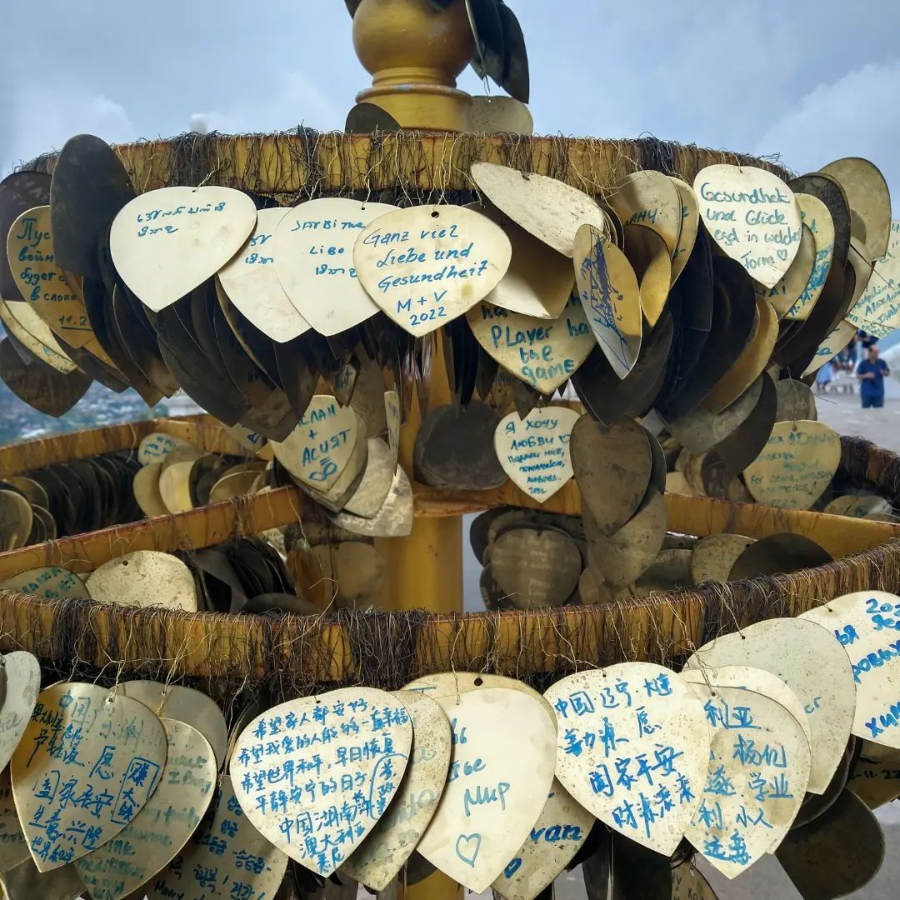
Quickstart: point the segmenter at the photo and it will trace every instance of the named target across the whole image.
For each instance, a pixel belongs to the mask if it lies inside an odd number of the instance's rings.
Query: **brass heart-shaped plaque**
[[[151,710],[139,702],[92,684],[59,683],[44,690],[11,762],[12,783],[17,809],[36,865],[42,873],[59,868],[98,849],[122,831],[144,807],[156,789],[167,757],[167,739],[162,723]]]

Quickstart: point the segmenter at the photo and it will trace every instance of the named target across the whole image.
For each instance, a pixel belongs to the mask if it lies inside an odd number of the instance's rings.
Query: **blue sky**
[[[805,172],[841,155],[866,155],[882,168],[900,203],[900,116],[896,113],[900,90],[900,2],[865,0],[852,5],[831,0],[741,3],[702,0],[676,5],[636,0],[616,4],[585,0],[509,0],[523,23],[532,63],[532,106],[537,132],[617,138],[644,134],[759,154],[780,153],[788,167]],[[113,141],[174,135],[198,120],[225,131],[277,130],[303,124],[322,129],[339,128],[367,77],[352,52],[349,17],[341,0],[276,0],[254,5],[226,0],[78,0],[44,0],[39,17],[28,4],[8,4],[4,12],[9,36],[0,59],[0,169],[5,174],[14,163],[59,146],[72,134],[88,130]],[[466,89],[483,93],[482,85],[469,70],[461,82]]]

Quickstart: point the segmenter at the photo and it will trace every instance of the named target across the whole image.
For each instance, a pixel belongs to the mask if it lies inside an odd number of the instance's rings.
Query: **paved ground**
[[[862,409],[858,393],[852,394],[830,392],[817,395],[817,404],[820,420],[828,424],[843,435],[864,437],[882,447],[900,452],[900,382],[892,378],[886,380],[886,401],[883,409]]]

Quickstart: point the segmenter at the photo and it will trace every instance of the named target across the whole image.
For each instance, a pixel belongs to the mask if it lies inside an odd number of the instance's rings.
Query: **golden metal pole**
[[[425,0],[362,0],[355,13],[353,23],[354,45],[360,61],[373,76],[372,86],[357,95],[357,102],[368,102],[382,107],[405,129],[467,131],[471,97],[456,88],[456,78],[472,58],[474,43],[464,0],[455,0],[446,10],[437,10]]]
[[[373,85],[359,94],[356,102],[370,102],[382,107],[405,129],[466,131],[472,98],[456,88],[456,78],[472,58],[474,43],[464,0],[454,0],[445,11],[437,10],[425,0],[363,0],[355,10],[353,28],[354,47],[362,64],[373,76]],[[447,517],[417,518],[409,538],[377,541],[378,549],[388,563],[382,606],[393,611],[420,608],[440,614],[462,610],[462,519],[458,514]],[[399,900],[461,900],[462,888],[439,872],[399,893]],[[415,397],[410,415],[401,432],[399,461],[412,478],[413,449],[423,413]],[[449,402],[450,394],[444,367],[442,347],[439,341],[430,383],[430,404],[437,405]]]
[[[437,517],[415,517],[412,534],[406,539],[384,539],[377,542],[379,552],[388,562],[383,602],[384,608],[394,610],[424,609],[439,613],[462,611],[462,518],[458,515]],[[399,461],[412,479],[413,472],[412,459],[416,435],[421,423],[418,399],[414,398],[409,418],[401,429]],[[449,402],[449,390],[443,364],[443,353],[439,343],[432,370],[430,401],[432,407]]]
[[[429,518],[415,517],[412,534],[407,539],[385,539],[375,542],[378,550],[388,563],[382,603],[384,609],[401,610],[421,608],[434,613],[461,612],[463,599],[462,570],[462,519],[458,516]],[[398,891],[398,900],[462,900],[462,888],[439,871],[419,883]],[[412,478],[412,462],[415,439],[422,419],[415,397],[409,418],[401,429],[400,448],[400,463]],[[442,342],[438,341],[431,374],[430,406],[449,402],[450,394],[444,364]]]

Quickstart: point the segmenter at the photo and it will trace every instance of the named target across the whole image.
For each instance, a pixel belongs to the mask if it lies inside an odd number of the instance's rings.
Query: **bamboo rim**
[[[161,432],[186,440],[204,451],[245,456],[247,454],[214,417],[203,414],[176,418],[155,418],[53,435],[19,443],[0,446],[0,479],[40,469],[53,464],[91,457],[118,450],[136,449],[143,438],[154,432]]]
[[[114,661],[118,671],[192,679],[278,679],[305,684],[358,682],[396,686],[396,668],[388,669],[359,644],[360,616],[365,617],[365,634],[383,648],[387,635],[415,635],[404,673],[412,677],[453,668],[486,670],[530,676],[631,659],[672,661],[720,632],[778,615],[794,615],[842,593],[868,588],[900,592],[900,525],[890,523],[670,494],[666,496],[671,531],[703,536],[728,531],[758,538],[784,531],[807,535],[836,557],[836,562],[803,572],[657,594],[612,607],[565,607],[543,611],[433,615],[421,612],[344,614],[301,618],[175,612],[109,606],[89,601],[48,601],[0,591],[0,653],[24,648],[64,669],[66,658],[100,670]],[[304,499],[298,489],[286,487],[175,515],[158,517],[0,554],[0,580],[41,565],[62,565],[82,574],[117,556],[140,549],[188,552],[298,522]],[[45,464],[131,446],[153,431],[164,431],[224,452],[231,439],[215,421],[201,415],[180,420],[160,419],[52,437],[0,449],[0,470],[10,474]],[[413,485],[416,518],[455,516],[508,505],[579,515],[580,494],[572,482],[545,504],[539,505],[510,484],[490,492],[454,493]],[[844,468],[849,477],[887,488],[900,469],[900,457],[858,439],[843,438]]]
[[[368,636],[375,627],[380,647],[394,631],[411,634],[410,621],[417,623],[412,670],[420,674],[474,666],[508,672],[511,666],[531,674],[624,659],[665,660],[688,652],[720,627],[731,629],[777,615],[793,615],[839,594],[862,589],[900,590],[900,525],[858,519],[851,528],[843,517],[669,494],[667,498],[671,530],[702,535],[733,531],[757,538],[786,530],[808,535],[841,558],[828,565],[787,575],[665,593],[611,607],[567,607],[527,613],[481,613],[446,616],[421,613],[363,613],[335,616],[274,618],[210,613],[192,614],[111,606],[88,601],[48,601],[0,591],[0,651],[27,649],[44,659],[74,658],[97,668],[114,662],[123,672],[162,668],[167,677],[240,680],[272,678],[302,680],[305,684],[356,681],[362,677],[365,655],[355,640],[361,616]],[[281,489],[179,514],[0,554],[0,578],[42,565],[64,565],[82,573],[118,555],[138,549],[193,550],[296,521],[302,500],[296,488]],[[459,514],[475,505],[467,496],[437,500],[425,490],[416,495],[417,515]],[[500,490],[478,498],[480,509],[508,504],[511,492]]]

